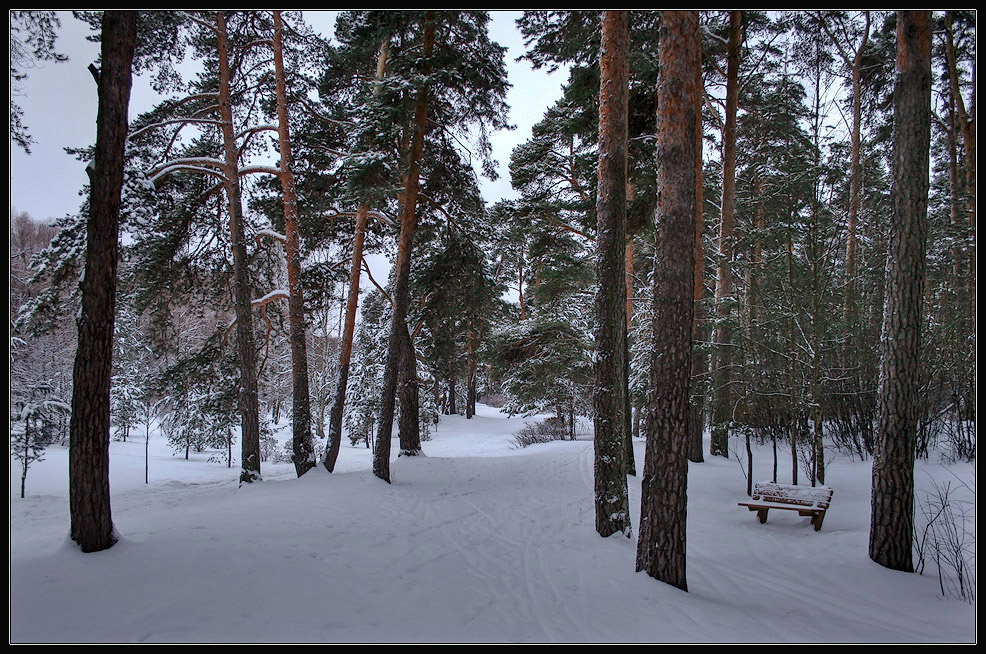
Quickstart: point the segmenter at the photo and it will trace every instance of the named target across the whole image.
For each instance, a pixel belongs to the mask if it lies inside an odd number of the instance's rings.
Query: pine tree
[[[733,273],[735,214],[736,127],[739,91],[739,71],[743,34],[743,11],[731,11],[730,18],[727,57],[725,115],[722,142],[722,193],[716,292],[716,325],[714,339],[716,346],[712,362],[713,382],[713,410],[710,455],[728,457],[728,438],[733,402],[731,387],[732,336],[728,319],[729,305],[734,302]]]
[[[110,378],[111,374],[121,188],[123,183],[124,153],[128,122],[127,118],[136,35],[136,15],[129,12],[106,12],[102,19],[101,42],[101,69],[98,74],[99,104],[95,158],[91,176],[91,192],[87,233],[86,270],[81,287],[82,308],[78,322],[79,336],[73,379],[72,415],[70,423],[70,485],[71,537],[85,553],[110,548],[116,541],[110,509],[109,482]]]
[[[594,424],[596,530],[603,538],[619,531],[629,538],[630,523],[626,480],[625,441],[629,432],[626,396],[628,390],[626,291],[625,265],[626,251],[627,126],[629,73],[627,55],[629,28],[627,11],[603,13],[602,26],[601,73],[599,131],[599,164],[597,197],[595,333]]]
[[[642,481],[641,513],[636,569],[683,590],[687,590],[685,553],[686,499],[689,432],[689,391],[691,372],[695,222],[695,182],[696,112],[701,110],[701,90],[698,85],[701,45],[697,12],[667,12],[662,13],[657,145],[659,203],[656,217],[657,231],[654,264],[654,312],[652,322],[656,350],[651,359],[646,453]]]
[[[292,414],[293,450],[292,459],[299,477],[315,466],[311,429],[311,416],[305,311],[301,264],[301,247],[298,220],[296,184],[293,169],[293,161],[288,109],[287,86],[284,59],[283,23],[280,11],[273,11],[274,28],[273,49],[275,70],[276,110],[278,121],[278,141],[280,158],[278,175],[282,188],[285,229],[285,246],[288,277],[291,358],[292,364]]]
[[[913,504],[914,492],[913,469],[918,413],[919,358],[927,226],[928,178],[930,143],[931,43],[930,12],[901,12],[897,16],[898,57],[894,102],[893,218],[887,269],[887,299],[884,312],[875,454],[874,459],[869,555],[871,559],[888,568],[912,573]]]

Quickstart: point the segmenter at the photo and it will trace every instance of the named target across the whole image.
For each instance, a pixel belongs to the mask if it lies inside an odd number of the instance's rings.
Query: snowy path
[[[67,504],[54,485],[39,497],[11,500],[11,642],[769,642],[970,642],[974,637],[974,606],[940,598],[935,578],[886,571],[867,559],[869,465],[842,461],[829,470],[836,496],[821,533],[794,514],[774,516],[764,526],[736,503],[745,485],[738,463],[722,459],[691,466],[689,479],[688,594],[634,572],[635,541],[616,536],[601,540],[593,531],[591,441],[559,442],[518,450],[509,449],[509,438],[521,425],[486,409],[475,421],[446,418],[434,440],[424,444],[428,456],[395,460],[392,486],[371,476],[366,450],[344,448],[339,472],[331,475],[318,467],[299,481],[291,478],[288,467],[270,467],[263,484],[239,489],[222,467],[198,461],[189,482],[162,481],[147,487],[120,479],[112,508],[122,542],[107,552],[84,555],[65,542]],[[635,520],[639,506],[639,482],[631,478],[631,504]],[[46,489],[43,469],[39,467],[34,485]],[[643,458],[643,442],[636,443],[638,467]]]

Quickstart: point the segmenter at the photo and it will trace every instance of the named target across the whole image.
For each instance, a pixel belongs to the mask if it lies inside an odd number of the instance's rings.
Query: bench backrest
[[[834,491],[826,486],[810,487],[778,484],[770,482],[759,482],[754,485],[752,499],[756,500],[827,509]]]

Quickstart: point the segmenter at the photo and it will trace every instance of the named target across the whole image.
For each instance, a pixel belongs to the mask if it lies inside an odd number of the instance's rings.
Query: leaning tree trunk
[[[330,412],[328,443],[323,464],[329,472],[333,472],[341,445],[342,427],[356,318],[365,238],[370,204],[364,203],[357,208],[349,288],[343,332],[341,339],[338,376],[335,396]],[[389,39],[383,42],[377,59],[376,80],[384,78],[389,51]]]
[[[602,17],[601,82],[599,98],[599,160],[597,205],[596,276],[598,287],[595,300],[596,317],[593,402],[594,407],[595,497],[596,530],[603,538],[618,532],[629,538],[631,532],[626,467],[625,441],[628,432],[625,396],[627,392],[625,255],[626,249],[626,201],[629,69],[627,55],[629,32],[628,11],[606,11]]]
[[[70,427],[69,482],[71,537],[84,552],[104,551],[116,542],[111,514],[109,480],[110,394],[118,256],[117,251],[125,150],[128,128],[128,108],[132,83],[132,65],[136,40],[136,16],[132,12],[106,11],[102,19],[101,44],[102,69],[98,74],[98,100],[97,133],[94,165],[90,172],[90,201],[87,231],[85,274],[80,284],[81,307],[78,319],[78,345],[74,364]]]
[[[227,197],[233,259],[233,282],[237,348],[240,371],[238,401],[241,418],[241,464],[240,483],[250,483],[260,479],[260,435],[258,390],[250,292],[238,170],[239,162],[232,112],[232,104],[230,92],[231,77],[225,13],[217,12],[217,45],[219,64],[219,106],[225,158],[223,172]]]
[[[281,12],[274,10],[274,61],[280,159],[279,174],[282,187],[285,225],[285,240],[289,293],[289,322],[292,369],[293,409],[292,413],[293,459],[297,476],[301,476],[316,465],[311,430],[311,408],[308,371],[304,298],[301,276],[300,239],[297,216],[297,200],[287,107],[285,75],[283,60],[283,46]]]
[[[660,37],[657,136],[657,186],[659,198],[655,250],[652,332],[656,350],[651,357],[647,443],[642,483],[641,516],[635,569],[686,591],[686,500],[689,435],[689,404],[694,302],[695,177],[696,113],[700,108],[701,89],[695,69],[700,65],[701,43],[698,12],[664,11]]]
[[[913,572],[912,554],[914,485],[913,470],[919,405],[920,361],[920,339],[927,230],[927,207],[929,186],[931,70],[930,57],[931,45],[930,12],[902,11],[898,13],[896,81],[894,97],[894,133],[891,200],[893,214],[887,270],[887,290],[884,313],[877,417],[876,444],[873,467],[869,554],[871,559],[889,569]]]
[[[712,429],[710,447],[710,455],[728,457],[728,431],[731,418],[731,343],[732,337],[728,322],[733,292],[732,266],[735,213],[735,181],[738,93],[738,76],[742,39],[742,11],[732,11],[731,15],[727,53],[726,110],[723,138],[723,171],[718,275],[716,291],[716,316],[715,347],[712,366],[713,378]]]
[[[385,366],[376,439],[373,457],[373,473],[390,484],[390,457],[395,401],[400,373],[401,350],[407,335],[406,319],[409,301],[410,263],[414,232],[416,224],[416,210],[419,191],[419,173],[420,161],[423,153],[429,98],[427,86],[421,86],[418,90],[413,126],[414,133],[412,139],[404,190],[404,198],[395,269],[392,321]],[[426,67],[423,72],[427,75],[430,58],[434,49],[435,29],[435,11],[428,11],[424,27],[422,55]]]

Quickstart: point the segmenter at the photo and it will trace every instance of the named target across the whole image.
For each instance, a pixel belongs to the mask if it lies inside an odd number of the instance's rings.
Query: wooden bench
[[[761,524],[765,523],[769,509],[797,510],[800,516],[811,516],[811,523],[816,531],[820,530],[826,512],[829,506],[833,492],[831,488],[824,486],[810,487],[778,484],[770,482],[759,482],[754,485],[752,496],[749,500],[737,503],[741,506],[747,506],[750,511],[757,511],[758,517]]]

